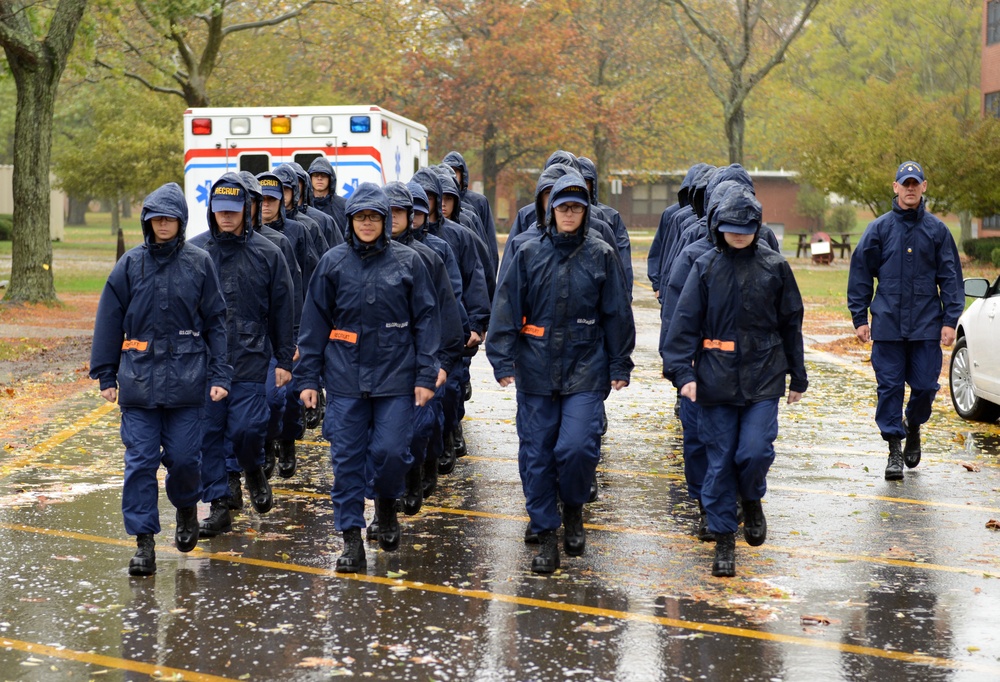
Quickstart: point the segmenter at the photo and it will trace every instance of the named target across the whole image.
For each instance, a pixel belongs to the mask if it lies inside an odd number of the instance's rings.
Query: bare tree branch
[[[730,70],[734,70],[734,64],[727,48],[728,43],[725,37],[716,30],[705,23],[699,18],[699,14],[690,7],[685,0],[665,0],[675,7],[680,6],[691,22],[699,32],[711,41],[716,47],[717,51]],[[681,25],[678,21],[675,13],[675,23]]]
[[[33,31],[25,13],[20,11],[13,11],[8,0],[1,0],[0,5],[0,45],[27,61],[35,64],[41,57],[41,47],[33,37]]]
[[[125,71],[121,73],[126,77],[135,80],[139,82],[149,89],[155,92],[166,94],[177,95],[184,99],[184,93],[180,90],[158,86],[152,83],[140,75],[133,72]],[[114,67],[99,59],[95,59],[95,64],[108,70],[115,71]]]
[[[709,87],[718,99],[724,103],[727,101],[727,96],[717,75],[716,71],[711,62],[694,43],[689,34],[686,28],[680,20],[675,7],[671,6],[671,10],[674,20],[678,27],[682,40],[691,52],[703,67],[706,73]]]

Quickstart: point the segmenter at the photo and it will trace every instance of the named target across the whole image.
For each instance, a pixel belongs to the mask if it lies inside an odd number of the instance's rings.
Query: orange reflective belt
[[[125,340],[122,345],[122,350],[133,350],[142,352],[147,350],[148,346],[148,342],[144,341],[132,340]]]
[[[736,348],[734,341],[727,341],[704,339],[703,344],[703,349],[718,350],[726,352],[734,352]]]
[[[357,344],[357,334],[352,332],[334,329],[330,331],[329,340],[335,340],[342,341],[353,344]]]

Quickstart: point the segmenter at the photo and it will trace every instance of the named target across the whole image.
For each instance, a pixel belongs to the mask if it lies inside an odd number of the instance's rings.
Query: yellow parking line
[[[43,656],[91,664],[97,666],[147,674],[154,679],[176,679],[188,682],[236,682],[231,678],[223,677],[159,665],[154,665],[130,660],[25,641],[0,636],[0,647],[29,653],[33,656]]]
[[[633,622],[640,622],[678,629],[794,645],[943,668],[970,670],[1000,676],[1000,666],[936,657],[917,652],[894,651],[815,639],[800,636],[760,631],[745,628],[671,618],[643,613],[602,608],[543,599],[521,597],[514,595],[363,574],[340,574],[331,569],[236,556],[228,554],[199,552],[196,556],[218,561],[321,576],[397,588],[402,587],[416,591],[505,603],[526,607]],[[12,524],[0,524],[2,528],[76,539],[86,539],[107,544],[120,545],[122,541],[77,533]]]
[[[15,459],[0,466],[0,479],[32,463],[32,460],[52,448],[63,443],[85,429],[91,426],[109,413],[117,409],[117,404],[111,403],[105,403],[82,417],[65,429],[49,437],[30,449],[19,454]]]

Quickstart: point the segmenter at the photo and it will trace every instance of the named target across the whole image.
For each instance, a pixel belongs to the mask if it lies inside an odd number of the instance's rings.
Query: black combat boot
[[[377,541],[379,530],[379,507],[376,500],[374,515],[370,524],[368,525],[366,533],[366,540],[370,542]]]
[[[380,548],[386,551],[394,551],[398,549],[400,542],[400,529],[397,518],[396,499],[392,498],[379,498],[375,501],[378,508],[378,540]]]
[[[269,481],[272,478],[280,451],[280,446],[277,440],[267,440],[265,443],[264,452],[265,456],[264,469],[265,474]]]
[[[574,557],[580,556],[584,553],[586,540],[585,530],[582,517],[582,506],[576,506],[565,504],[563,510],[564,544],[564,549],[567,555]]]
[[[716,577],[735,577],[735,533],[719,533],[715,534],[716,542],[716,552],[712,567],[712,575]]]
[[[286,479],[291,477],[295,474],[296,468],[296,448],[294,440],[279,440],[280,452],[278,458],[278,472],[279,476]]]
[[[402,501],[402,505],[403,513],[407,515],[413,515],[419,512],[421,508],[423,500],[423,467],[414,464],[407,473],[406,478],[405,492]]]
[[[531,569],[534,573],[545,574],[551,574],[560,567],[560,560],[557,535],[556,530],[548,530],[538,533],[539,544],[540,546],[539,552],[532,560]]]
[[[920,425],[918,424],[911,427],[904,418],[903,424],[907,434],[905,440],[905,444],[903,452],[904,464],[909,468],[915,468],[920,463],[921,457]]]
[[[463,402],[467,402],[471,400],[472,394],[472,387],[471,382],[464,382],[462,385],[462,398]]]
[[[606,409],[602,404],[601,421],[601,428],[600,433],[602,436],[606,434],[608,429],[608,421]]]
[[[599,483],[598,483],[596,471],[590,485],[590,488],[587,502],[592,503],[597,501],[599,497]]]
[[[456,423],[456,425],[453,434],[453,440],[456,458],[460,458],[466,456],[468,453],[467,444],[464,438],[464,433],[461,421]]]
[[[361,529],[357,528],[343,531],[344,548],[342,555],[337,559],[335,572],[344,573],[356,573],[366,571],[367,565],[364,547],[361,536]]]
[[[456,455],[454,439],[454,434],[451,432],[444,434],[444,443],[443,450],[437,462],[439,474],[444,475],[450,474],[454,470],[456,463]]]
[[[700,499],[698,502],[699,514],[699,518],[696,529],[696,537],[702,542],[715,542],[715,535],[708,530],[707,519],[707,515]]]
[[[436,490],[438,473],[438,463],[437,459],[425,459],[422,469],[422,480],[423,496],[424,500],[428,499]]]
[[[257,469],[246,471],[246,483],[252,506],[258,513],[263,514],[269,512],[273,506],[273,497],[271,487],[266,477],[262,468],[258,467]]]
[[[524,544],[539,544],[539,538],[538,534],[533,532],[531,528],[531,522],[529,521],[526,526],[524,534]]]
[[[886,480],[901,480],[904,478],[902,444],[901,439],[893,438],[888,441],[889,445],[889,452],[888,461],[884,476]]]
[[[228,504],[228,498],[220,498],[211,502],[209,516],[199,523],[199,535],[205,537],[212,537],[232,530],[231,513]]]
[[[137,551],[129,563],[129,574],[132,576],[149,576],[154,575],[156,571],[155,558],[155,542],[154,535],[150,533],[141,533],[136,536]]]
[[[767,531],[767,524],[760,500],[743,500],[744,520],[744,537],[748,545],[753,546],[760,546],[765,542]]]
[[[235,472],[228,472],[228,481],[229,495],[226,499],[227,503],[229,509],[235,511],[242,511],[244,504],[242,490],[241,473],[237,471]]]
[[[184,508],[177,508],[176,513],[175,546],[179,552],[190,552],[197,544],[199,537],[199,525],[197,515],[197,507],[194,505]]]

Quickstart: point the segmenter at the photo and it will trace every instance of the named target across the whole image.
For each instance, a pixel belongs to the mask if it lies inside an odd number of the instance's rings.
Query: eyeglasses
[[[360,223],[380,223],[384,221],[384,217],[380,214],[374,213],[362,213],[352,215],[353,221]]]
[[[554,207],[555,212],[566,213],[579,214],[583,213],[586,207],[581,204],[573,202],[568,202]]]

